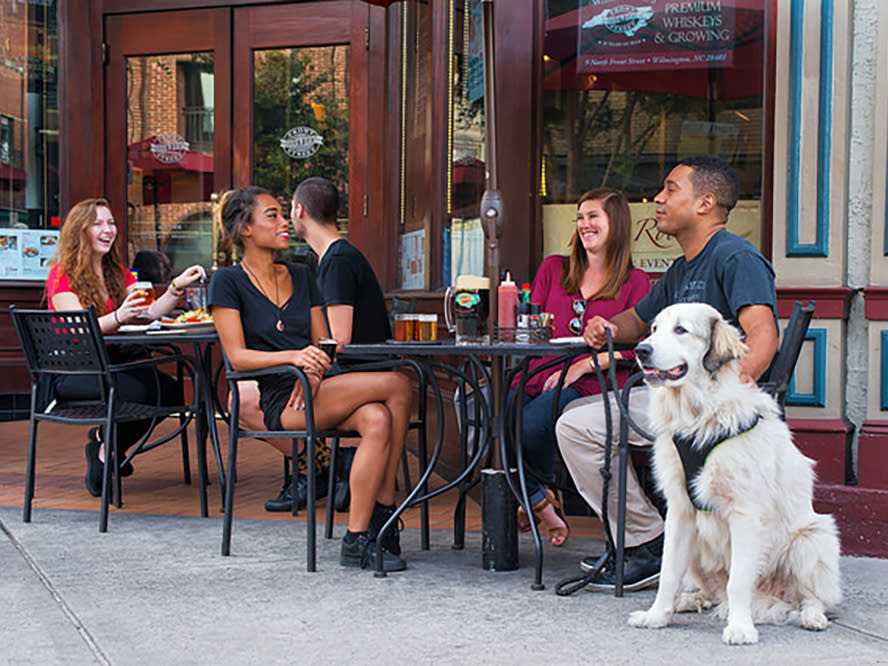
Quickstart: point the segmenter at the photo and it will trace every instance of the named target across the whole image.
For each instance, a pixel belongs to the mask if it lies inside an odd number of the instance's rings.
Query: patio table
[[[438,412],[436,439],[431,457],[426,463],[424,450],[419,452],[422,476],[381,532],[393,529],[404,510],[454,488],[460,488],[460,503],[467,491],[465,482],[471,478],[486,453],[493,452],[491,466],[482,471],[482,568],[503,571],[517,569],[517,530],[514,495],[531,516],[524,477],[520,437],[521,427],[521,409],[514,409],[514,452],[517,463],[518,488],[502,463],[508,459],[505,434],[512,424],[507,422],[507,390],[495,390],[483,400],[480,423],[481,441],[457,478],[430,492],[425,492],[426,484],[440,458],[443,445],[443,404],[440,388],[434,370],[438,369],[472,387],[475,396],[485,396],[481,388],[485,382],[491,387],[497,371],[507,378],[519,374],[522,388],[528,377],[528,367],[531,359],[548,356],[559,357],[551,364],[556,365],[590,350],[583,341],[572,341],[560,344],[547,343],[529,344],[522,343],[456,344],[450,339],[431,342],[390,342],[378,344],[344,344],[339,359],[406,356],[421,364],[432,389]],[[536,553],[536,564],[533,589],[542,589],[542,544],[535,521],[530,521]],[[461,357],[474,372],[467,372],[435,357]],[[461,438],[464,442],[471,421],[463,419]],[[376,565],[376,576],[384,577],[379,556]],[[504,363],[511,360],[515,364],[506,372]],[[485,358],[492,362],[489,370],[484,362]],[[462,546],[455,539],[455,547]]]
[[[198,465],[201,488],[206,488],[207,476],[206,451],[206,441],[209,436],[216,457],[224,500],[225,475],[221,454],[215,418],[218,401],[213,385],[212,350],[213,345],[219,342],[218,333],[201,326],[194,330],[183,328],[162,329],[153,333],[141,332],[121,332],[105,336],[105,344],[124,345],[138,345],[153,348],[167,347],[177,349],[181,346],[192,345],[196,362],[195,366],[194,389],[197,394],[197,414],[195,420],[195,427],[197,439]],[[201,492],[201,516],[208,517],[208,510],[206,494]]]

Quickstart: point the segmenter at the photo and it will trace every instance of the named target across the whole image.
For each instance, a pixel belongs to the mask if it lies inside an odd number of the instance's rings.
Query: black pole
[[[492,358],[490,399],[493,422],[491,426],[492,468],[482,471],[482,565],[485,569],[499,571],[515,570],[518,566],[517,530],[515,511],[516,504],[507,481],[499,444],[504,432],[501,409],[503,404],[503,358],[496,355]],[[497,289],[499,282],[499,240],[502,236],[503,218],[503,203],[498,182],[498,159],[496,133],[497,128],[494,23],[494,11],[493,0],[482,0],[482,18],[483,22],[486,156],[486,188],[481,201],[480,217],[487,244],[487,259],[490,293],[489,330],[492,342],[495,341],[498,308]]]

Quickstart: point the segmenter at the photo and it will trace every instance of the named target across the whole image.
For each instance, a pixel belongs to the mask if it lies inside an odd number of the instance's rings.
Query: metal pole
[[[483,470],[482,477],[482,566],[486,569],[498,571],[515,570],[518,566],[517,537],[515,502],[505,476],[506,472],[500,451],[499,441],[504,435],[501,407],[505,402],[503,398],[503,358],[495,354],[492,360],[491,374],[492,454],[492,468]],[[481,221],[487,244],[487,258],[490,293],[489,331],[493,342],[496,331],[498,306],[497,289],[499,282],[499,240],[502,236],[503,216],[503,202],[498,186],[498,172],[495,53],[493,0],[482,0],[484,59],[486,163],[486,188],[481,201]]]

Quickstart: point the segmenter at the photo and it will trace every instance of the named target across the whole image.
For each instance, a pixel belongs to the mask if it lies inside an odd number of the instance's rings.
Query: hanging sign
[[[303,126],[290,129],[280,141],[281,148],[291,157],[295,159],[305,159],[315,154],[323,144],[323,137],[312,128]]]
[[[579,10],[577,72],[590,72],[671,69],[731,66],[737,36],[734,0],[592,0]]]

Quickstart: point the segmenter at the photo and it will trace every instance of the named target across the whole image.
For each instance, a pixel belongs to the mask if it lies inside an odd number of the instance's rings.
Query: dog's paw
[[[656,612],[652,609],[647,611],[636,611],[631,613],[628,620],[628,624],[633,627],[642,628],[662,628],[669,624],[671,615],[667,613]]]
[[[829,621],[825,614],[818,608],[804,608],[800,613],[799,618],[801,626],[806,629],[814,631],[820,631],[826,629],[829,624]]]
[[[712,602],[701,592],[693,593],[682,593],[676,606],[676,613],[693,612],[702,613],[712,607]]]
[[[727,625],[723,631],[722,638],[723,642],[729,645],[754,644],[758,642],[759,632],[752,623],[747,624],[736,623]]]

